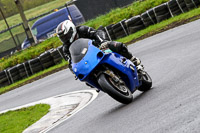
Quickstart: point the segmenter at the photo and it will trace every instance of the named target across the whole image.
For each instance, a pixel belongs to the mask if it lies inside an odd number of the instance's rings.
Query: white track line
[[[45,99],[35,102],[18,107],[7,110],[0,112],[0,114],[9,111],[15,110],[26,107],[33,106],[37,104],[48,104],[51,106],[49,112],[38,121],[26,129],[23,133],[36,133],[34,132],[41,133],[45,133],[49,131],[69,118],[88,105],[97,97],[98,93],[94,90],[85,90],[81,91],[78,91],[64,94],[55,96],[50,98]]]

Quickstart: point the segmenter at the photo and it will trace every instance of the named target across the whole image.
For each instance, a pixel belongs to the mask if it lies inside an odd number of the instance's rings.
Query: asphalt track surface
[[[198,20],[193,22],[145,39],[129,46],[130,51],[140,58],[146,69],[153,79],[153,85],[152,89],[145,93],[137,91],[133,94],[134,98],[133,102],[128,105],[121,104],[114,100],[104,93],[100,92],[97,98],[92,103],[75,115],[50,131],[50,133],[130,133],[181,133],[200,133],[200,51],[200,20]],[[80,90],[90,89],[85,84],[75,80],[69,70],[64,70],[42,79],[9,92],[0,96],[0,111],[46,98],[60,94]]]

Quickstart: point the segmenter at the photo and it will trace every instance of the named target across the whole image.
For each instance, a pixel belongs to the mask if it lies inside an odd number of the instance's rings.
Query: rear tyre
[[[124,84],[126,83],[118,84],[118,86],[109,75],[101,74],[99,77],[98,82],[102,89],[104,91],[113,98],[119,102],[123,103],[124,104],[128,104],[132,102],[133,98],[132,94],[128,87]]]
[[[143,71],[140,77],[140,79],[142,83],[142,84],[138,89],[139,91],[143,91],[144,92],[149,90],[152,86],[152,80],[148,73],[144,71]]]

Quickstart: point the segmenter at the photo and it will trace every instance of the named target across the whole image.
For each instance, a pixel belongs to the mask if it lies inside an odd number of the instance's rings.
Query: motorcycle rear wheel
[[[110,96],[114,99],[121,103],[126,104],[128,104],[132,102],[133,98],[132,94],[128,87],[127,87],[124,82],[124,84],[116,85],[116,84],[109,75],[103,74],[102,73],[99,77],[98,82],[102,89]]]

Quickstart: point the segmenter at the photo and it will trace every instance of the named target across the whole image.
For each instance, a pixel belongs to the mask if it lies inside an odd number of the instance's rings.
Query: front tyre
[[[99,77],[98,82],[102,89],[103,90],[109,95],[113,98],[119,102],[123,103],[124,104],[128,104],[132,102],[133,98],[132,94],[128,87],[124,84],[126,83],[119,83],[117,84],[110,76],[105,74],[101,74]]]
[[[152,86],[152,80],[148,73],[144,71],[142,71],[142,73],[140,75],[140,79],[142,83],[142,84],[138,89],[139,91],[143,91],[144,92],[149,90]]]

